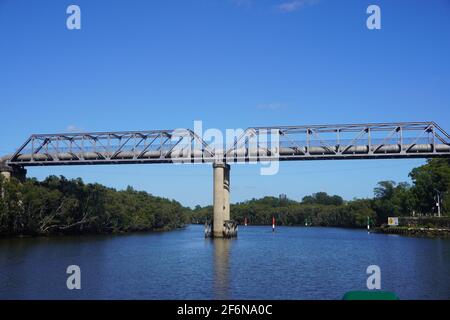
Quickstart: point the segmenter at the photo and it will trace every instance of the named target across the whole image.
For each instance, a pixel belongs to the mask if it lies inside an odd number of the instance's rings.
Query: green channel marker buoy
[[[375,290],[373,291],[350,291],[344,294],[343,299],[344,300],[399,300],[399,298],[396,294],[392,292]]]

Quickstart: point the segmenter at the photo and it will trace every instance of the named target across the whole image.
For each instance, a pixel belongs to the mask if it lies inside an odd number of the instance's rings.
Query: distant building
[[[279,196],[279,200],[282,201],[288,200],[287,199],[287,195],[285,194],[280,194]]]

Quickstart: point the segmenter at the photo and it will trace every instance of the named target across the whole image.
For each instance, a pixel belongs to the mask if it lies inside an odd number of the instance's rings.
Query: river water
[[[203,225],[189,225],[185,229],[168,232],[105,236],[54,237],[47,238],[0,239],[0,299],[341,299],[344,293],[351,290],[365,290],[368,276],[365,271],[369,265],[379,265],[381,272],[381,289],[395,292],[402,299],[450,299],[450,240],[414,238],[391,235],[369,233],[363,230],[311,227],[278,227],[273,234],[270,227],[256,226],[240,227],[238,239],[231,240],[213,240],[203,238]],[[68,265],[79,265],[81,272],[81,290],[67,290],[66,281],[69,276],[66,272]]]

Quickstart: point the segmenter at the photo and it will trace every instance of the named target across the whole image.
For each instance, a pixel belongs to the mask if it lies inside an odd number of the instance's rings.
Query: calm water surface
[[[380,266],[382,289],[396,292],[403,299],[450,299],[450,240],[409,238],[392,235],[370,234],[363,230],[328,228],[278,227],[275,233],[271,233],[271,228],[258,226],[240,227],[238,240],[208,240],[203,238],[203,226],[192,225],[184,229],[171,232],[135,234],[118,236],[92,236],[13,239],[0,239],[0,299],[7,299],[340,299],[347,290],[366,290],[366,267],[374,264]],[[81,290],[68,290],[66,286],[66,267],[73,264],[81,266]]]

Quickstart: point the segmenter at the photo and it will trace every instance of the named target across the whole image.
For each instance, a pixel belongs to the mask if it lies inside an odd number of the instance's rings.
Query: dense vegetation
[[[63,177],[51,176],[40,182],[35,179],[27,179],[24,183],[20,183],[13,178],[9,183],[0,177],[0,235],[31,235],[101,233],[110,233],[151,230],[167,230],[183,226],[186,221],[188,209],[181,206],[178,202],[153,196],[145,192],[139,192],[130,187],[123,191],[119,191],[96,184],[86,184],[80,179],[68,180]]]
[[[270,197],[259,199],[254,199],[244,202],[231,205],[231,217],[242,224],[245,216],[251,224],[271,224],[272,216],[276,218],[277,224],[286,225],[303,225],[307,222],[314,225],[328,226],[361,227],[366,226],[368,217],[373,225],[380,225],[386,222],[388,216],[432,215],[436,213],[436,194],[438,190],[441,194],[442,200],[442,214],[450,217],[450,159],[431,159],[424,165],[412,170],[410,174],[413,184],[403,183],[396,183],[392,181],[380,181],[374,190],[374,197],[370,199],[357,199],[350,201],[344,201],[340,196],[330,196],[322,191],[305,197],[300,201]],[[201,223],[212,218],[212,206],[203,207],[197,206],[192,213],[192,222]]]
[[[363,199],[344,203],[344,201],[340,204],[331,204],[320,202],[311,202],[311,198],[324,198],[329,200],[337,198],[339,196],[329,196],[325,193],[320,192],[311,196],[305,197],[305,201],[299,202],[287,199],[285,200],[273,197],[265,197],[261,199],[254,199],[244,202],[233,204],[230,207],[232,219],[236,220],[239,224],[243,224],[245,217],[250,224],[257,224],[268,225],[272,223],[272,217],[276,218],[277,224],[282,225],[303,225],[307,222],[312,225],[329,226],[354,227],[361,227],[366,225],[368,216],[373,220],[376,218],[376,214],[371,205],[371,201]],[[212,218],[212,206],[208,206],[202,208],[198,207],[193,211],[192,218],[193,222],[201,223]]]
[[[126,190],[120,191],[97,184],[85,184],[81,179],[69,180],[63,177],[51,176],[40,182],[35,179],[27,179],[23,184],[14,179],[7,183],[0,175],[0,235],[38,235],[61,234],[106,233],[152,230],[168,230],[183,226],[186,222],[203,223],[212,218],[212,206],[202,207],[198,206],[193,210],[183,207],[178,202],[153,196],[145,192],[136,191],[129,186]],[[365,227],[369,217],[372,225],[380,225],[386,222],[388,216],[403,216],[431,215],[436,213],[436,192],[440,192],[442,200],[442,214],[450,217],[450,159],[431,159],[424,165],[414,169],[410,173],[412,184],[389,181],[380,181],[374,190],[374,197],[370,199],[355,199],[351,201],[345,201],[339,196],[330,196],[322,191],[306,197],[299,201],[283,198],[267,197],[260,199],[255,199],[231,205],[231,216],[242,225],[246,217],[251,224],[271,224],[273,215],[280,225],[303,225],[307,222],[314,225],[352,227]]]

